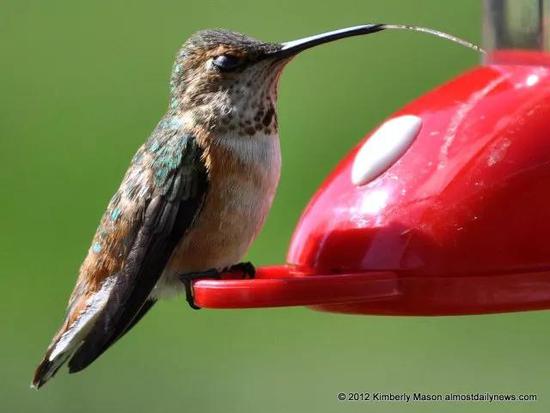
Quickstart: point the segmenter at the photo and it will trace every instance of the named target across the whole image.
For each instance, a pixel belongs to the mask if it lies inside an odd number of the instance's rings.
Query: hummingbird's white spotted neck
[[[194,85],[188,85],[189,89],[181,96],[173,96],[167,118],[181,118],[186,120],[183,124],[192,124],[193,128],[203,129],[216,138],[229,134],[244,137],[252,137],[257,134],[268,135],[274,135],[278,134],[276,109],[278,81],[282,70],[287,61],[266,61],[257,64],[240,73],[237,78],[229,80],[218,89],[206,93],[194,94]]]
[[[216,132],[222,134],[231,132],[243,137],[250,136],[260,133],[264,135],[273,135],[277,133],[277,119],[276,110],[278,81],[282,67],[273,67],[273,65],[257,65],[261,67],[256,67],[228,88],[228,104],[222,110],[221,123],[215,127]]]

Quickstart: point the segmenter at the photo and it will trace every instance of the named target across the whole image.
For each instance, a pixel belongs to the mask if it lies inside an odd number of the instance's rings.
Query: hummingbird
[[[277,117],[277,93],[280,76],[287,63],[300,52],[325,43],[347,37],[373,33],[389,28],[406,28],[394,25],[368,24],[329,32],[284,43],[263,42],[239,33],[220,29],[198,31],[186,41],[177,54],[171,75],[168,109],[147,140],[135,154],[118,190],[109,202],[79,272],[77,281],[69,300],[64,322],[53,339],[35,373],[31,386],[39,389],[68,361],[69,373],[75,373],[87,367],[143,318],[158,300],[183,293],[193,308],[192,280],[202,277],[215,277],[227,271],[254,276],[254,265],[241,261],[262,227],[271,207],[279,181],[281,162]]]

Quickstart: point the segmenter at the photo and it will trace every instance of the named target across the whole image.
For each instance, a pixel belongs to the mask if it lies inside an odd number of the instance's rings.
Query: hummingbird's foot
[[[235,273],[239,273],[243,274],[243,278],[253,279],[254,278],[256,274],[256,270],[254,265],[250,262],[243,262],[232,266],[228,269],[228,272]]]
[[[219,279],[221,273],[215,269],[211,269],[203,272],[193,273],[185,273],[180,275],[179,277],[183,284],[185,288],[186,300],[191,308],[197,310],[202,308],[195,304],[192,283],[195,280],[203,278],[214,278]]]
[[[211,269],[206,271],[186,273],[179,275],[179,277],[185,288],[186,300],[191,308],[198,310],[200,307],[196,305],[194,300],[193,281],[202,278],[212,278],[219,279],[223,271],[221,272],[215,269]],[[244,263],[239,263],[228,268],[225,272],[242,274],[244,278],[253,279],[255,276],[256,271],[254,265],[250,262],[242,262]]]

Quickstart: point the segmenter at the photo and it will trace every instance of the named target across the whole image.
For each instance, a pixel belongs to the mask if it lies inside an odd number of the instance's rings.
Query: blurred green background
[[[323,2],[287,0],[271,1],[139,1],[1,0],[0,5],[0,152],[1,224],[0,377],[0,412],[159,412],[182,411],[211,412],[393,412],[397,411],[424,412],[547,412],[550,408],[548,384],[550,336],[550,312],[467,317],[418,318],[353,316],[319,313],[300,308],[237,311],[191,311],[182,299],[161,303],[126,337],[83,373],[70,376],[63,371],[39,393],[28,389],[32,373],[61,318],[78,269],[106,203],[116,189],[134,151],[145,140],[167,106],[168,79],[175,50],[194,30],[223,26],[267,40],[281,41],[369,21],[413,23],[442,29],[474,41],[480,41],[480,0],[384,0]],[[368,37],[349,39],[306,52],[287,67],[280,86],[279,114],[283,155],[283,173],[278,195],[265,228],[248,257],[257,264],[283,263],[289,239],[303,207],[335,163],[372,127],[406,102],[478,62],[477,54],[436,38],[410,32],[387,32]],[[537,393],[537,403],[398,403],[341,403],[335,399],[339,391]]]

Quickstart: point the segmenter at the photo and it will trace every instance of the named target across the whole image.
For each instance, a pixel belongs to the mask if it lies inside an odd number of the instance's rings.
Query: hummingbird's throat
[[[184,108],[184,112],[191,118],[196,126],[214,132],[217,136],[228,134],[245,137],[253,136],[257,134],[272,135],[277,134],[277,119],[276,114],[277,88],[280,75],[283,65],[266,61],[249,68],[224,84],[216,90],[193,96],[189,93],[184,94],[184,100],[175,100],[174,106]]]

